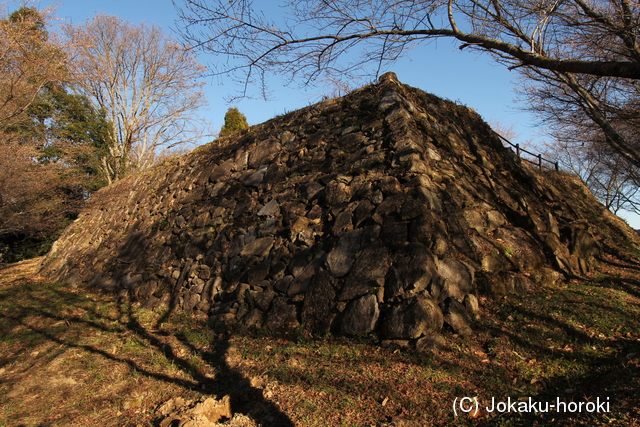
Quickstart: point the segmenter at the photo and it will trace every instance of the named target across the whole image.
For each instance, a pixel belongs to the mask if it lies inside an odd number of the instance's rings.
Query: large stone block
[[[348,233],[341,237],[336,246],[328,254],[326,263],[329,273],[335,277],[342,277],[349,273],[354,262],[356,255],[360,249],[362,238],[364,232],[363,228],[355,231]]]
[[[415,339],[424,336],[429,336],[441,330],[444,322],[443,314],[436,302],[428,297],[419,296],[412,298],[392,307],[389,312],[384,315],[382,327],[382,335],[388,339]]]
[[[348,301],[363,295],[370,293],[372,289],[384,286],[384,281],[389,265],[389,251],[386,247],[379,245],[372,245],[364,248],[357,257],[351,270],[343,284],[338,300],[343,301]]]
[[[325,271],[321,270],[318,274],[314,275],[310,281],[305,297],[302,312],[302,322],[305,328],[317,333],[325,333],[330,330],[333,319],[332,309],[334,308],[336,292],[334,286],[332,277]]]
[[[279,297],[274,299],[271,305],[271,308],[267,314],[264,323],[264,327],[273,332],[290,332],[297,328],[300,324],[298,318],[297,308],[294,304],[290,304],[287,298]]]
[[[395,300],[396,298],[409,296],[424,291],[431,282],[438,277],[434,260],[434,255],[423,245],[419,243],[411,243],[394,252],[392,259],[392,266],[386,276],[385,285],[385,300]]]
[[[275,139],[268,139],[257,144],[256,147],[249,152],[248,161],[248,168],[255,169],[265,164],[270,163],[277,157],[281,149],[281,144]]]
[[[470,266],[460,261],[450,258],[444,258],[446,259],[436,261],[437,271],[441,278],[442,282],[442,290],[445,295],[454,297],[460,299],[471,292],[474,279],[474,271]]]
[[[469,313],[466,309],[464,305],[459,302],[454,298],[449,297],[444,300],[444,322],[452,328],[457,333],[463,335],[470,335],[472,332],[472,326],[473,320]]]
[[[366,295],[350,302],[347,306],[343,314],[340,332],[345,335],[350,336],[354,336],[363,335],[372,332],[375,328],[380,314],[376,295]]]

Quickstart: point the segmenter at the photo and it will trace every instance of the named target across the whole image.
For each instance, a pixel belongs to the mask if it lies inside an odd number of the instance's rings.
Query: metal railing
[[[559,171],[559,166],[558,162],[556,162],[543,158],[541,154],[535,154],[525,149],[521,148],[519,144],[514,144],[499,134],[496,133],[496,135],[505,142],[515,148],[516,153],[518,157],[530,163],[538,166],[540,170],[542,169],[543,161],[552,164],[554,167],[555,171]],[[536,161],[531,160],[521,156],[521,152],[526,153],[536,158]]]

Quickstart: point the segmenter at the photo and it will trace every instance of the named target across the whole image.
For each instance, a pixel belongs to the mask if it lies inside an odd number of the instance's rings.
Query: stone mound
[[[97,192],[86,211],[66,230],[43,262],[42,274],[56,280],[127,294],[150,310],[165,307],[198,311],[219,328],[263,328],[278,334],[303,328],[317,334],[334,333],[352,336],[374,333],[385,341],[428,347],[444,324],[461,334],[468,334],[478,313],[478,296],[521,294],[537,286],[587,273],[598,261],[625,248],[638,247],[638,235],[604,208],[575,177],[561,172],[537,171],[524,164],[474,111],[399,83],[393,74],[387,74],[375,84],[273,119],[237,135],[226,137]]]

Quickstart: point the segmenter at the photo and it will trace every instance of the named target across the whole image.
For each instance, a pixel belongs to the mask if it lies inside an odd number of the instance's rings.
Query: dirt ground
[[[141,309],[134,303],[109,295],[49,282],[36,275],[39,259],[0,267],[0,427],[47,426],[257,426],[548,426],[639,426],[640,411],[640,262],[608,260],[592,276],[534,290],[527,296],[496,301],[481,299],[482,314],[471,337],[464,338],[445,330],[445,346],[436,354],[381,347],[375,337],[348,339],[338,337],[274,336],[259,330],[252,334],[217,335],[206,325],[206,320],[187,313],[155,313]],[[454,401],[466,396],[487,404],[494,398],[501,400],[555,402],[557,398],[567,402],[608,402],[607,412],[490,413],[486,410],[455,414]],[[213,406],[225,413],[214,420]],[[221,406],[226,398],[228,412]]]

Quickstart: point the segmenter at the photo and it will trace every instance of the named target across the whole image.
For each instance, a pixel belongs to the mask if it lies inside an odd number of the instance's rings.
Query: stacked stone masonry
[[[633,236],[602,207],[575,178],[563,173],[533,171],[516,157],[474,111],[399,83],[391,72],[375,84],[268,121],[238,135],[226,137],[97,192],[89,208],[66,231],[43,262],[43,273],[56,280],[128,294],[148,309],[173,308],[202,312],[219,328],[263,328],[276,333],[303,328],[320,335],[329,332],[351,336],[375,333],[383,342],[432,346],[444,325],[463,335],[471,333],[479,309],[478,297],[523,294],[534,287],[585,273],[609,250],[605,235],[630,240]]]

